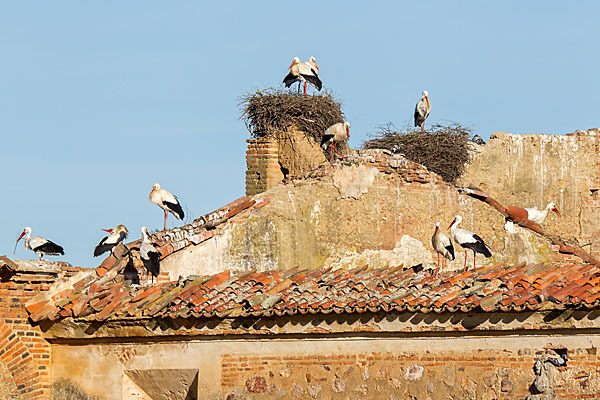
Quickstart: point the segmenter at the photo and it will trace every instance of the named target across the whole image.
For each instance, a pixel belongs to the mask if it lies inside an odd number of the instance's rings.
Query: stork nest
[[[262,90],[258,90],[254,93],[241,97],[242,113],[241,117],[253,138],[260,138],[267,137],[286,130],[291,125],[295,125],[297,129],[303,132],[320,144],[326,129],[336,123],[344,121],[344,116],[341,110],[341,102],[333,97],[329,91],[318,95],[307,95],[271,88]]]
[[[469,142],[472,130],[457,123],[453,122],[447,126],[437,124],[433,125],[431,129],[427,131],[418,130],[408,127],[401,131],[397,131],[393,124],[389,123],[378,128],[375,134],[370,135],[371,139],[364,143],[363,148],[370,149],[386,149],[395,154],[400,154],[410,160],[426,166],[430,170],[441,176],[444,181],[454,184],[463,173],[467,164],[471,159],[470,147]]]

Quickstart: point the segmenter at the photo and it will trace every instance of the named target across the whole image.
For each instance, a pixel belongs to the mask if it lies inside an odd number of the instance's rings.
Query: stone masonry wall
[[[479,400],[506,399],[523,400],[532,393],[530,387],[535,379],[533,367],[537,359],[546,353],[545,349],[520,349],[516,350],[492,350],[425,352],[398,351],[348,354],[274,355],[224,355],[221,364],[221,385],[228,400],[243,399],[380,399],[421,399],[425,400],[444,399]],[[567,366],[556,368],[554,375],[554,394],[560,399],[597,399],[600,394],[600,360],[596,353],[596,348],[575,350],[568,352]]]
[[[132,389],[128,378],[132,371],[146,371],[147,375],[172,370],[188,370],[197,374],[198,393],[206,400],[301,399],[357,400],[361,399],[476,400],[506,399],[525,400],[536,377],[534,363],[545,354],[557,355],[556,350],[566,356],[566,366],[554,367],[554,394],[560,399],[600,399],[600,358],[597,353],[600,339],[597,333],[579,334],[575,332],[476,336],[466,334],[457,337],[440,332],[438,336],[386,336],[371,335],[348,337],[315,337],[287,338],[283,337],[206,340],[199,338],[182,341],[97,342],[84,345],[61,343],[53,346],[53,379],[68,378],[88,394],[99,396],[104,400],[124,399],[123,393]],[[164,381],[164,391],[175,390],[178,382]]]

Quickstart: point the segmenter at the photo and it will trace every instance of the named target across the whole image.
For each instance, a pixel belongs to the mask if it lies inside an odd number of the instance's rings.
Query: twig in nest
[[[470,155],[468,143],[471,134],[471,130],[457,123],[452,123],[447,126],[436,124],[428,131],[415,130],[409,127],[401,131],[396,130],[393,124],[389,123],[386,125],[380,126],[372,138],[364,143],[363,147],[367,149],[386,149],[396,154],[402,154],[408,159],[423,165],[443,178],[446,182],[454,184],[463,173],[466,165],[470,160]]]
[[[344,121],[344,116],[341,110],[341,103],[333,97],[331,93],[327,92],[317,95],[305,95],[269,88],[241,97],[242,113],[241,117],[253,138],[267,137],[286,130],[292,124],[317,142],[321,144],[323,134],[327,128],[336,123]]]

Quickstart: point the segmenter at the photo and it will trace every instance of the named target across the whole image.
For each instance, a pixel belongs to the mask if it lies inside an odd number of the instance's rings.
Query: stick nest
[[[308,136],[314,139],[317,143],[321,143],[323,134],[327,128],[336,123],[344,121],[344,116],[341,110],[341,102],[335,99],[331,93],[327,92],[317,95],[306,95],[271,88],[261,91],[241,97],[241,104],[243,108],[241,117],[253,138],[261,138],[271,136],[278,132],[286,131],[290,125],[294,125]]]
[[[444,181],[454,184],[463,173],[471,157],[469,142],[472,130],[454,122],[447,126],[436,124],[428,131],[424,131],[406,128],[402,131],[397,131],[392,123],[379,127],[375,134],[370,135],[371,139],[365,142],[363,147],[367,149],[386,149],[395,154],[401,154],[406,158],[425,166],[442,177]]]

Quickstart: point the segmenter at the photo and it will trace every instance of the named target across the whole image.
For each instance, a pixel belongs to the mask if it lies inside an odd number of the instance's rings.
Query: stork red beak
[[[456,220],[455,218],[449,226],[448,229],[450,229],[456,221]]]
[[[289,69],[291,69],[295,64],[295,62],[292,62],[288,68]]]
[[[552,211],[554,211],[558,216],[562,216],[561,215],[557,208],[553,208]]]
[[[103,231],[111,233],[115,230],[113,229],[102,229]]]
[[[18,238],[17,240],[17,244],[19,240],[20,241],[25,235],[26,233],[24,230]]]

